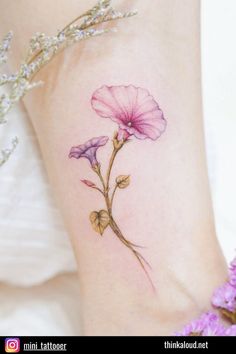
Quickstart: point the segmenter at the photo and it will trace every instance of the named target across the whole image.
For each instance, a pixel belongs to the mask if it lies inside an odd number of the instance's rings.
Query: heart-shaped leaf
[[[129,186],[130,182],[130,176],[128,175],[121,175],[116,178],[116,183],[118,187],[118,188],[123,189],[124,189]]]
[[[104,231],[109,224],[110,219],[109,218],[108,212],[105,210],[100,210],[99,212],[93,211],[90,215],[90,219],[93,229],[97,232],[102,236]]]

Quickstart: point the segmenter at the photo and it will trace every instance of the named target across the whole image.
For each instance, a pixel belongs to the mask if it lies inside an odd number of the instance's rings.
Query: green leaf
[[[118,187],[118,188],[123,189],[124,189],[129,186],[130,182],[130,176],[128,175],[121,175],[116,178],[116,183]]]
[[[93,229],[102,236],[104,231],[107,227],[108,226],[110,221],[108,213],[106,210],[100,210],[99,212],[93,211],[90,215],[90,219]]]

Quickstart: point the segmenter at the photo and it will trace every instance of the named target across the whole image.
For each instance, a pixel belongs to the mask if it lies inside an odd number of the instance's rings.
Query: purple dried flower
[[[229,281],[232,286],[236,287],[236,256],[233,261],[230,264],[229,273],[229,277],[230,275]]]
[[[225,336],[225,330],[226,330],[224,326],[218,321],[212,321],[207,324],[202,333],[202,336]]]
[[[83,158],[87,158],[90,162],[92,167],[94,167],[98,165],[96,154],[99,147],[103,146],[108,142],[109,138],[105,136],[100,136],[102,137],[93,138],[88,141],[84,144],[74,147],[72,147],[69,154],[69,158],[77,158],[75,159]]]
[[[236,325],[231,325],[233,326],[228,327],[225,332],[225,336],[236,336]]]
[[[216,290],[213,295],[212,300],[212,305],[218,308],[225,309],[233,313],[234,312],[236,311],[236,288],[227,282]]]
[[[219,323],[219,318],[216,314],[209,312],[202,314],[198,319],[194,320],[183,328],[184,329],[180,332],[175,333],[175,335],[180,336],[192,336],[197,335],[195,336],[210,335],[220,335],[218,334],[208,334],[211,333],[222,333],[222,329]],[[207,334],[202,334],[204,333],[209,333]]]

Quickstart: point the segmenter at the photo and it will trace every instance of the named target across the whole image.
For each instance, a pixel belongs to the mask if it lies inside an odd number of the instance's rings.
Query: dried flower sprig
[[[236,256],[233,261],[230,263],[228,280],[221,286],[216,289],[213,294],[211,301],[213,308],[218,311],[220,316],[216,315],[215,313],[209,312],[203,314],[198,318],[189,323],[180,331],[175,333],[175,335],[180,336],[236,336],[236,269]],[[224,320],[229,320],[231,325],[227,326],[220,321],[222,316]]]
[[[1,150],[0,155],[0,167],[7,161],[16,148],[18,144],[18,139],[16,136],[13,140],[12,138],[11,146],[8,148],[4,148],[6,149]]]
[[[13,36],[13,33],[11,32],[9,32],[4,38],[2,41],[2,43],[0,45],[0,64],[2,64],[6,62],[7,60],[7,52],[9,51],[10,47],[10,43]]]
[[[223,285],[216,289],[212,297],[212,305],[220,311],[222,315],[226,318],[234,325],[236,325],[236,280],[235,282],[236,276],[236,257],[230,264],[229,271],[229,275],[228,279]]]
[[[178,336],[198,336],[196,337],[203,336],[235,336],[236,334],[236,327],[235,325],[227,326],[220,322],[220,317],[214,313],[212,312],[208,312],[203,314],[199,317],[200,318],[195,319],[184,327],[180,332],[176,332],[175,335]]]
[[[0,124],[6,123],[5,117],[12,107],[21,99],[22,99],[29,90],[42,84],[41,82],[32,82],[35,75],[50,61],[54,58],[57,53],[69,46],[86,39],[102,35],[106,33],[114,30],[114,28],[108,29],[103,29],[99,28],[100,24],[134,16],[137,12],[133,11],[122,13],[115,10],[111,7],[111,0],[99,0],[95,6],[78,17],[54,36],[48,36],[43,33],[37,33],[31,38],[28,51],[25,59],[20,66],[19,71],[11,75],[3,74],[0,78],[0,86],[6,85],[10,86],[9,94],[3,94],[0,98]],[[7,62],[7,54],[10,48],[10,44],[13,36],[13,32],[9,32],[0,45],[0,64]],[[0,159],[0,166],[7,160],[15,147],[17,140],[14,138],[12,148],[2,151],[2,156]]]

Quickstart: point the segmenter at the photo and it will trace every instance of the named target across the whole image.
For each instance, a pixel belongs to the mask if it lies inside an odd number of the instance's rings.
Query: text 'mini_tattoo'
[[[115,133],[112,140],[113,150],[109,161],[108,168],[104,176],[102,172],[101,164],[97,159],[97,150],[108,143],[109,137],[106,136],[94,137],[85,143],[71,148],[68,158],[86,158],[90,163],[91,168],[98,175],[100,182],[100,186],[86,179],[81,180],[85,185],[101,193],[105,200],[106,208],[99,211],[93,211],[90,215],[90,221],[94,230],[102,236],[107,227],[110,227],[114,233],[123,244],[128,247],[137,260],[144,271],[152,286],[154,288],[152,281],[146,268],[150,266],[139,251],[141,247],[127,240],[114,218],[113,211],[113,205],[115,194],[119,189],[124,189],[128,187],[130,183],[130,175],[122,174],[116,177],[114,185],[111,186],[111,172],[116,157],[119,151],[123,148],[134,138],[139,140],[150,139],[154,141],[158,139],[165,130],[167,124],[162,111],[153,96],[145,89],[130,85],[128,86],[103,86],[95,91],[91,99],[91,104],[96,113],[101,117],[110,119],[118,124],[118,129]]]

